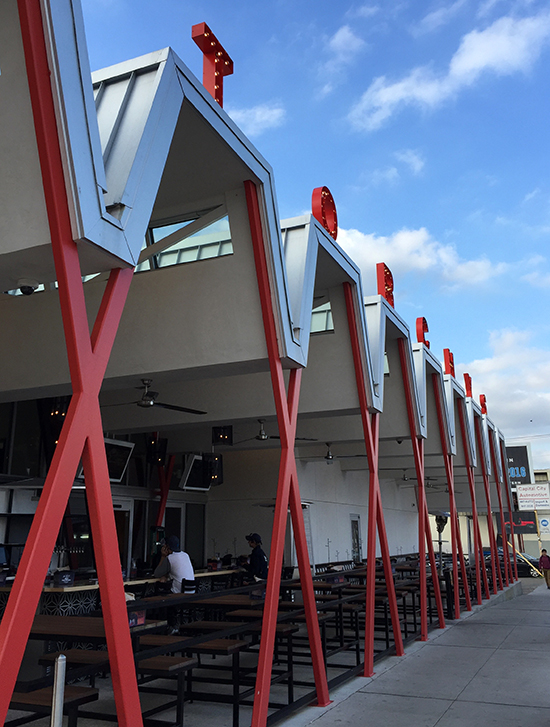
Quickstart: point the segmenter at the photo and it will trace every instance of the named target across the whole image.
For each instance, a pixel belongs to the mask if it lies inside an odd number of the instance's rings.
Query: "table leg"
[[[287,660],[288,682],[288,702],[289,706],[294,700],[293,685],[293,635],[294,634],[290,633],[287,638]]]
[[[233,727],[238,727],[239,723],[239,697],[240,693],[239,676],[239,651],[236,651],[232,656],[232,668],[233,690]]]
[[[185,683],[185,673],[182,671],[177,674],[177,693],[176,698],[177,702],[176,707],[176,723],[177,727],[184,727],[184,715]]]

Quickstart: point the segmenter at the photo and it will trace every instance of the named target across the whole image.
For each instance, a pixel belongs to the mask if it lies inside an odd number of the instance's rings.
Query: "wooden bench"
[[[180,632],[195,633],[195,632],[202,633],[207,633],[213,631],[221,631],[233,628],[237,628],[247,625],[243,622],[201,620],[185,624],[180,627]]]
[[[22,693],[14,692],[10,702],[10,709],[34,712],[38,714],[51,714],[53,687],[48,687],[34,691]],[[68,717],[68,727],[77,727],[78,707],[98,699],[98,689],[66,685],[64,695],[64,712]],[[19,718],[4,723],[6,727],[22,724],[26,721],[32,721],[36,717],[31,717],[27,720]]]
[[[142,713],[143,718],[147,718],[153,715],[167,710],[176,707],[176,721],[173,727],[183,727],[184,721],[185,679],[187,674],[188,697],[190,698],[192,693],[191,676],[191,670],[198,665],[197,659],[186,657],[179,657],[171,655],[166,655],[146,658],[138,661],[136,669],[137,673],[149,677],[148,681],[161,678],[165,679],[176,678],[177,683],[175,695],[175,700],[158,706]],[[140,684],[140,691],[167,694],[173,694],[172,691],[161,688],[154,688],[144,687]]]
[[[233,705],[233,727],[238,727],[239,721],[240,685],[239,656],[241,651],[249,646],[248,641],[237,639],[215,639],[206,641],[190,646],[186,643],[192,639],[179,636],[152,635],[140,637],[140,645],[153,648],[162,647],[171,651],[180,651],[195,654],[209,654],[213,656],[231,656],[231,674],[232,694],[229,700]],[[207,701],[228,701],[227,696],[215,693],[205,693],[192,691],[192,698]],[[194,677],[195,682],[207,682],[211,683],[217,681],[210,678]],[[217,668],[227,670],[227,667],[207,666],[201,664],[199,656],[198,667],[213,669]],[[223,684],[227,681],[217,680]],[[139,654],[135,657],[139,660]]]
[[[67,650],[43,654],[39,659],[39,664],[45,666],[53,666],[58,656],[62,654],[65,655],[67,667],[79,667],[88,666],[85,676],[90,677],[90,686],[94,687],[96,674],[109,671],[109,659],[108,652],[104,650],[72,649],[65,649]],[[67,679],[72,679],[69,674]]]
[[[259,610],[247,609],[237,609],[226,613],[227,618],[233,618],[252,621],[261,620],[263,619],[263,611]]]

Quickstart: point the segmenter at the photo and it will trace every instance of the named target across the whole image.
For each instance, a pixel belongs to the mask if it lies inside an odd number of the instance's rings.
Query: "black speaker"
[[[221,426],[212,427],[212,444],[225,445],[233,445],[233,430],[231,425],[225,425]]]
[[[203,473],[205,485],[210,486],[217,486],[223,484],[223,460],[221,455],[216,453],[202,453],[203,463]]]

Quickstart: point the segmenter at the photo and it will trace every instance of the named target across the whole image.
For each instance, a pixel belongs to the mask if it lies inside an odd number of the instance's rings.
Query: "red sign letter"
[[[330,191],[326,186],[313,189],[312,197],[312,214],[336,241],[338,231],[337,216],[335,204],[334,200]]]
[[[203,84],[206,89],[213,97],[218,104],[223,108],[223,80],[224,76],[233,74],[233,62],[221,44],[217,39],[205,22],[192,26],[192,37],[195,42],[203,53]]]
[[[454,361],[454,357],[450,349],[444,349],[443,354],[444,352],[444,364],[445,374],[451,374],[454,378],[455,374]]]
[[[428,349],[430,346],[430,341],[426,340],[425,335],[429,330],[427,322],[424,317],[418,317],[416,320],[416,325],[417,341],[424,344]]]
[[[472,396],[472,380],[471,376],[467,373],[464,373],[464,379],[466,392],[466,396],[471,398]]]
[[[377,271],[377,282],[378,294],[385,298],[390,305],[394,308],[394,298],[393,294],[394,286],[392,273],[385,263],[377,263],[376,269]]]

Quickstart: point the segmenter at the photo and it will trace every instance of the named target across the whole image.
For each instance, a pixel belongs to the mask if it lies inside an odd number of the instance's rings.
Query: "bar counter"
[[[99,586],[97,582],[91,583],[88,579],[70,586],[63,586],[45,585],[42,590],[42,594],[37,613],[44,615],[85,615],[97,609],[99,601]],[[204,571],[195,573],[195,578],[199,583],[198,590],[207,592],[213,589],[212,579],[228,577],[239,571],[233,570]],[[137,597],[145,596],[149,584],[152,592],[154,584],[160,580],[149,575],[149,577],[124,580],[124,587],[130,591],[138,591]],[[0,586],[0,618],[3,614],[11,589],[11,585]]]

